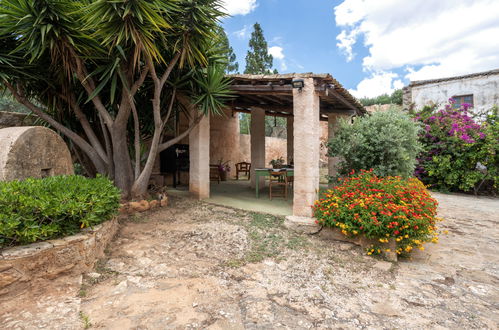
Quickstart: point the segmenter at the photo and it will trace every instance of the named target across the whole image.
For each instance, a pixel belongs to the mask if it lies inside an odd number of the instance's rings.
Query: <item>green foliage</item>
[[[250,134],[251,120],[251,115],[246,113],[239,113],[240,127],[240,134]]]
[[[239,68],[239,64],[236,60],[236,55],[233,50],[233,49],[230,45],[227,35],[224,30],[220,26],[220,30],[218,33],[220,37],[220,46],[222,49],[224,56],[226,60],[226,70],[225,68],[226,73],[231,74],[238,73]]]
[[[287,119],[283,117],[266,116],[265,121],[265,135],[270,137],[271,136],[283,138],[287,137],[285,136],[287,135],[279,134],[279,132],[286,132],[287,124]],[[277,134],[273,133],[277,130]]]
[[[244,73],[247,74],[268,74],[272,73],[271,69],[273,65],[273,59],[272,55],[268,54],[268,46],[264,36],[263,31],[259,23],[254,23],[254,30],[251,35],[249,43],[249,49],[246,56],[246,67]]]
[[[330,227],[338,227],[345,236],[352,236],[363,235],[368,238],[378,240],[382,245],[389,242],[388,238],[393,238],[396,242],[398,254],[409,253],[415,247],[422,249],[425,242],[437,242],[438,238],[435,225],[436,221],[436,211],[438,203],[429,193],[422,182],[415,178],[404,179],[400,177],[379,177],[370,171],[362,171],[357,174],[352,170],[351,176],[342,181],[341,184],[326,192],[323,197],[314,203],[314,214],[319,224]],[[367,254],[378,254],[382,251],[371,248]],[[386,244],[383,250],[387,251],[388,246]]]
[[[21,113],[29,113],[29,111],[22,105],[13,99],[10,93],[6,92],[2,94],[0,94],[0,111],[12,112]]]
[[[23,181],[0,182],[0,248],[13,245],[30,243],[74,234],[84,228],[91,227],[110,219],[117,211],[119,206],[120,192],[108,179],[101,177],[91,179],[78,176],[59,176],[40,179],[27,179]]]
[[[385,94],[383,94],[373,98],[363,98],[359,99],[362,105],[366,106],[375,105],[380,104],[378,105],[387,104],[395,104],[402,105],[403,99],[402,100],[403,94],[402,88],[394,91],[391,95]]]
[[[385,112],[377,112],[369,116],[357,118],[352,125],[341,119],[338,130],[333,139],[328,144],[328,156],[340,156],[342,160],[339,165],[339,174],[346,174],[352,170],[366,170],[373,169],[376,174],[382,176],[393,176],[398,175],[409,178],[413,174],[417,155],[421,149],[418,139],[419,126],[412,121],[410,117],[400,111],[390,110]]]

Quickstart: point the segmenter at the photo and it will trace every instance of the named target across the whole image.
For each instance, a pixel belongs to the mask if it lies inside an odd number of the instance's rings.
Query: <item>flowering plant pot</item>
[[[279,169],[284,167],[284,161],[283,157],[280,157],[276,159],[272,159],[269,163],[274,169]]]
[[[229,172],[222,170],[220,170],[219,173],[220,173],[220,177],[221,181],[227,181],[227,173]]]
[[[231,170],[230,166],[229,165],[229,161],[226,161],[220,160],[218,165],[219,173],[221,181],[227,181],[228,175],[228,174]]]

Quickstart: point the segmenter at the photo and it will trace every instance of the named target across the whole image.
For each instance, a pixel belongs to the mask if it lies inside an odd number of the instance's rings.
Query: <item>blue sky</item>
[[[244,70],[249,38],[255,22],[260,23],[271,52],[274,56],[274,65],[280,73],[301,72],[330,73],[356,96],[374,96],[400,88],[413,80],[427,79],[471,73],[499,68],[499,43],[493,42],[499,34],[499,20],[496,15],[499,11],[499,0],[414,0],[410,2],[402,0],[224,0],[227,11],[233,15],[222,22],[240,65],[240,72]]]
[[[333,7],[339,1],[287,0],[266,0],[258,2],[258,8],[246,15],[236,15],[225,20],[223,25],[229,37],[229,41],[235,52],[242,72],[245,66],[245,58],[248,48],[249,39],[255,22],[260,23],[269,47],[282,47],[284,59],[274,59],[274,65],[280,73],[301,72],[330,73],[347,88],[354,88],[363,78],[361,57],[357,57],[352,61],[348,63],[342,52],[336,45],[336,37],[341,31],[335,24]]]

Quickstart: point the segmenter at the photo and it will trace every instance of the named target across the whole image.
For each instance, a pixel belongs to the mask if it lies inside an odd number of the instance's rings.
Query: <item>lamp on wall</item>
[[[294,78],[292,81],[292,87],[294,88],[298,88],[301,92],[301,90],[304,86],[304,79]]]

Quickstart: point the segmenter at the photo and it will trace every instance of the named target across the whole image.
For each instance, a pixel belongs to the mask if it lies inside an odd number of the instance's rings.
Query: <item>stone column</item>
[[[328,113],[328,141],[329,141],[333,138],[338,127],[338,122],[341,117],[339,114],[332,113]],[[328,157],[328,175],[331,176],[336,176],[338,173],[338,169],[339,157]]]
[[[293,89],[294,137],[294,187],[293,210],[293,216],[304,217],[312,217],[312,211],[311,207],[317,198],[319,186],[320,137],[321,130],[319,117],[320,105],[320,99],[315,90],[313,78],[307,78],[303,89]]]
[[[195,197],[199,199],[210,198],[210,179],[209,175],[210,155],[210,120],[209,116],[204,116],[200,123],[189,133],[189,153],[190,159],[189,182],[189,192]]]
[[[294,145],[293,147],[294,139],[294,129],[293,127],[294,123],[294,118],[292,117],[288,117],[287,120],[287,164],[290,164],[294,159]]]
[[[254,172],[256,168],[262,168],[266,167],[265,160],[265,110],[260,108],[252,108],[251,113],[251,129],[250,133],[251,141],[251,187],[255,189],[255,177]],[[263,187],[265,178],[261,177],[259,183],[259,188]]]

